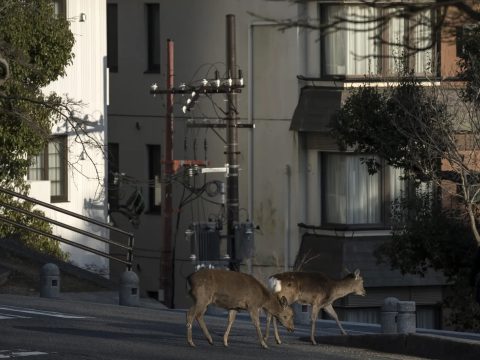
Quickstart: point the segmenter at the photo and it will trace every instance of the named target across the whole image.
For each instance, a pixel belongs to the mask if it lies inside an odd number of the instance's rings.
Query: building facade
[[[440,310],[437,305],[443,296],[444,277],[433,273],[424,278],[403,275],[377,263],[372,251],[390,236],[388,217],[390,203],[403,187],[398,169],[389,169],[370,177],[356,154],[340,152],[328,131],[329,120],[348,95],[349,89],[365,82],[365,75],[384,77],[394,74],[395,62],[390,57],[401,48],[379,46],[371,41],[375,34],[362,28],[331,33],[294,27],[283,29],[273,19],[315,18],[323,23],[364,11],[354,2],[307,2],[301,5],[291,3],[253,0],[155,1],[108,0],[108,64],[110,71],[110,103],[108,109],[108,140],[111,157],[109,174],[111,186],[110,215],[117,225],[135,231],[135,270],[139,275],[143,294],[161,298],[160,284],[163,238],[161,192],[167,182],[172,182],[173,190],[174,306],[184,308],[190,303],[184,280],[194,269],[191,244],[184,234],[193,224],[210,223],[225,230],[225,212],[220,183],[226,183],[224,173],[195,174],[196,170],[182,167],[171,177],[164,178],[162,160],[165,152],[165,95],[149,95],[151,83],[165,89],[167,69],[167,38],[175,43],[174,69],[175,87],[193,86],[216,79],[216,72],[226,79],[226,14],[235,14],[237,66],[242,72],[246,86],[238,96],[238,123],[247,125],[238,129],[240,222],[254,224],[254,256],[242,262],[242,270],[253,272],[261,281],[276,272],[293,268],[298,259],[311,257],[305,269],[324,271],[334,277],[340,278],[345,268],[359,268],[363,274],[368,295],[364,298],[348,297],[336,305],[345,320],[376,322],[384,297],[392,296],[417,302],[419,326],[436,327],[440,325]],[[174,109],[174,159],[204,161],[211,167],[225,167],[225,135],[222,126],[225,120],[225,95],[200,95],[190,111],[181,112],[189,96],[176,94]],[[411,56],[411,64],[419,76],[426,73],[442,78],[455,69],[455,43],[442,41],[439,47]],[[392,42],[405,36],[409,24],[393,21],[388,35]],[[427,26],[417,29],[417,36],[429,35]],[[228,247],[220,241],[219,257],[228,252]]]
[[[107,116],[106,112],[108,89],[106,58],[106,2],[94,0],[79,1],[71,0],[53,1],[57,16],[65,16],[70,22],[70,28],[75,37],[75,43],[72,51],[74,55],[73,63],[68,66],[65,76],[50,84],[44,89],[45,93],[54,92],[77,103],[72,120],[82,127],[76,131],[67,121],[59,122],[52,130],[52,137],[43,154],[39,154],[34,165],[29,169],[30,196],[72,212],[103,222],[108,222],[108,209],[105,197],[106,158],[103,150],[107,133]],[[69,254],[70,261],[76,265],[107,276],[110,274],[109,261],[102,257],[68,245],[61,244],[63,250]],[[109,238],[109,231],[48,209],[43,209],[48,217],[100,236]],[[69,231],[63,228],[55,227],[53,233],[64,238],[109,253],[108,246],[95,240],[78,233]]]

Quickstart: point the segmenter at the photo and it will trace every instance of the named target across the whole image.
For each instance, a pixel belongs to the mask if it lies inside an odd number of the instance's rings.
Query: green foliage
[[[444,307],[450,311],[447,314],[447,325],[459,331],[474,331],[478,332],[480,328],[480,306],[473,297],[470,285],[467,280],[469,274],[465,273],[463,275],[459,276],[457,281],[451,285],[444,300]]]
[[[386,160],[387,164],[404,169],[409,176],[425,179],[429,178],[438,166],[443,152],[448,145],[442,135],[448,133],[453,127],[452,117],[447,113],[447,105],[436,98],[434,94],[421,85],[412,73],[402,73],[399,79],[399,84],[389,86],[383,89],[365,85],[353,90],[343,106],[332,123],[332,134],[336,139],[341,149],[351,148],[357,153],[378,155]],[[370,173],[374,173],[378,171],[381,165],[367,156],[365,162]],[[431,138],[431,134],[439,135],[435,148],[423,144],[421,139]]]
[[[46,144],[51,133],[52,126],[60,119],[60,114],[64,107],[62,99],[55,94],[44,94],[41,89],[65,74],[66,66],[70,64],[73,58],[72,49],[74,42],[74,37],[70,30],[67,20],[55,16],[52,2],[48,0],[4,0],[0,8],[0,52],[9,63],[10,77],[0,88],[0,186],[27,194],[28,187],[25,181],[31,157],[41,152]],[[22,231],[0,222],[0,235],[5,236],[13,233],[20,234],[22,240],[38,249],[60,257],[65,258],[56,242],[44,237]],[[27,225],[51,232],[49,225],[42,221],[7,210],[2,210],[2,215]],[[31,209],[30,205],[2,195],[0,201],[7,203],[11,203],[21,207]]]
[[[464,218],[458,211],[440,208],[431,193],[418,193],[414,199],[400,199],[394,202],[392,209],[392,237],[390,241],[383,244],[374,252],[379,263],[390,264],[391,268],[400,270],[402,274],[410,273],[424,276],[429,268],[443,272],[449,284],[448,295],[444,298],[443,307],[448,310],[447,317],[448,324],[459,330],[467,330],[478,329],[480,322],[480,307],[473,298],[470,280],[476,245]]]
[[[462,214],[455,210],[442,208],[436,205],[436,201],[431,193],[424,193],[418,192],[415,197],[398,199],[392,204],[392,239],[378,248],[375,255],[380,262],[390,263],[392,269],[398,269],[403,273],[417,274],[424,276],[428,269],[441,270],[450,282],[455,282],[464,271],[471,268],[475,252],[476,244]]]
[[[62,106],[61,99],[54,94],[46,95],[42,94],[42,88],[64,74],[66,66],[71,63],[73,55],[71,51],[74,42],[74,38],[65,19],[55,17],[51,0],[6,0],[0,10],[0,49],[10,66],[11,76],[0,88],[0,185],[15,183],[20,185],[24,180],[31,156],[38,154],[45,145],[54,122],[58,120]]]
[[[28,246],[40,252],[54,256],[62,260],[66,260],[68,255],[60,249],[59,242],[51,239],[46,236],[37,234],[30,231],[24,230],[18,227],[10,225],[7,223],[0,221],[0,234],[4,237],[13,236],[24,242]],[[52,234],[52,229],[49,223],[42,220],[2,206],[1,216],[5,216],[11,220],[28,227],[42,231],[48,234]],[[0,203],[12,206],[43,216],[46,215],[41,211],[32,209],[34,205],[26,201],[22,202],[12,198],[12,197],[2,193],[0,193]]]

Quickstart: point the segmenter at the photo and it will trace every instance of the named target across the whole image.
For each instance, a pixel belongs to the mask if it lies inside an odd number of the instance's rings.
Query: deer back
[[[312,304],[315,302],[320,303],[333,301],[348,294],[353,293],[360,295],[365,295],[365,291],[363,287],[363,280],[360,275],[358,270],[353,274],[347,275],[344,279],[338,280],[334,280],[322,273],[318,272],[286,272],[273,275],[269,279],[269,286],[271,290],[279,296],[285,296],[290,304],[296,301]]]
[[[201,269],[191,275],[188,279],[191,287],[190,293],[195,300],[214,304],[227,309],[237,309],[260,308],[269,300],[270,294],[266,288],[256,279],[251,275],[239,272],[216,269]]]

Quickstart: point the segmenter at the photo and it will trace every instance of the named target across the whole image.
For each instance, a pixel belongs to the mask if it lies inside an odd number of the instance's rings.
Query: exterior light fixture
[[[79,17],[79,21],[81,22],[85,22],[86,20],[86,15],[85,13],[81,13]]]
[[[242,86],[244,85],[243,73],[241,69],[238,70],[239,85]]]
[[[213,80],[213,82],[214,86],[218,88],[219,86],[220,88],[220,82],[219,73],[217,69],[215,72],[215,80]]]

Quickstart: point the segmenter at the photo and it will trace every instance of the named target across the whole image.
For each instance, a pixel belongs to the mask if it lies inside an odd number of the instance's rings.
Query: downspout
[[[284,232],[285,230],[284,237],[284,271],[289,271],[290,255],[291,236],[290,238],[291,231],[290,227],[291,219],[291,166],[287,164],[286,166],[285,199],[285,208],[284,217],[285,215],[284,224]]]
[[[247,188],[248,186],[247,210],[250,222],[254,223],[254,216],[253,212],[254,204],[254,130],[255,126],[253,118],[253,25],[250,24],[248,36],[248,79],[247,83],[248,89],[248,122],[253,125],[248,130],[247,154],[248,164],[248,179]],[[253,274],[252,258],[246,259],[247,265],[248,273]]]

